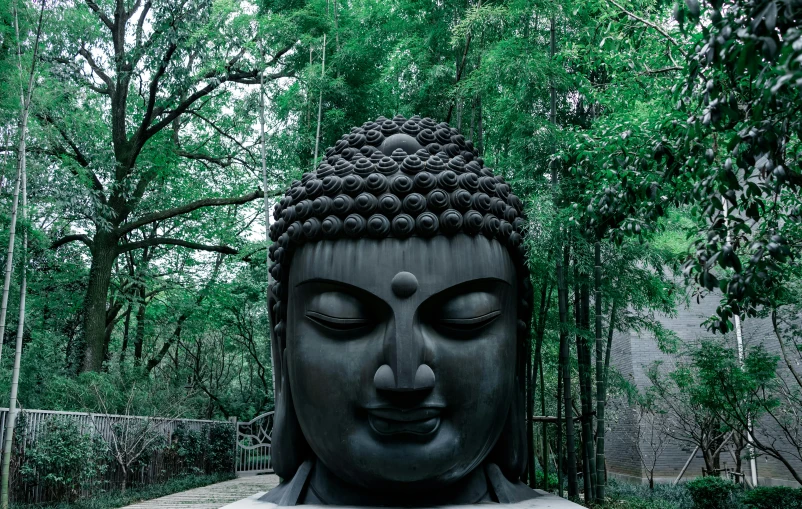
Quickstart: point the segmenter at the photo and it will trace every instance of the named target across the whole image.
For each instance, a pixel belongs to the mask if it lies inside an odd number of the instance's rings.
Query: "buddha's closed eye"
[[[475,333],[494,322],[501,314],[501,305],[497,296],[488,292],[476,291],[456,295],[438,303],[429,312],[429,320],[440,333],[447,335],[459,335]]]
[[[375,313],[370,313],[362,299],[348,293],[336,291],[326,291],[315,295],[308,303],[305,316],[311,321],[319,326],[334,332],[354,332],[369,328],[375,324],[377,320]]]
[[[484,291],[464,291],[456,294],[452,291],[446,291],[424,302],[413,316],[432,327],[443,336],[469,339],[497,320],[502,313],[500,299],[496,294]],[[361,296],[355,293],[335,290],[328,290],[314,294],[307,303],[305,317],[311,322],[331,334],[345,333],[349,339],[372,330],[376,325],[392,316],[392,312],[371,296]],[[412,317],[397,317],[396,319],[408,319]]]

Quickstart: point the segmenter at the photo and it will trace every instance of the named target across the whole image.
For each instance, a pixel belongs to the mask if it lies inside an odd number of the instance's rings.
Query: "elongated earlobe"
[[[527,468],[525,405],[525,397],[516,378],[514,398],[508,413],[504,427],[498,441],[488,456],[489,461],[496,464],[510,481],[517,481]]]
[[[273,468],[276,474],[284,479],[292,478],[305,459],[310,458],[309,447],[299,425],[292,400],[286,362],[286,349],[281,356],[281,379],[277,381],[281,386],[275,397],[276,407],[271,451]]]

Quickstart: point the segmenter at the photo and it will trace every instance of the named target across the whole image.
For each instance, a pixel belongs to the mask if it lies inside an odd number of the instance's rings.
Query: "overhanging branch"
[[[91,239],[87,235],[83,234],[73,234],[65,236],[58,240],[53,242],[50,246],[51,249],[56,249],[68,243],[76,241],[80,241],[87,245],[91,249],[93,244]]]
[[[629,11],[614,0],[606,0],[631,18],[636,20],[657,31],[678,49],[683,56],[687,58],[687,53],[680,43],[664,30],[656,24]]]
[[[229,198],[211,198],[198,200],[181,206],[156,212],[146,215],[141,218],[126,224],[120,226],[117,232],[119,236],[121,236],[143,226],[153,222],[167,219],[188,213],[203,207],[234,205],[243,204],[264,197],[263,190],[258,190],[251,193],[237,197]]]
[[[224,254],[237,254],[238,250],[229,246],[219,245],[221,246],[208,245],[171,238],[159,237],[152,238],[137,242],[124,244],[118,247],[119,254],[146,247],[161,245],[175,245],[197,250],[216,252]]]

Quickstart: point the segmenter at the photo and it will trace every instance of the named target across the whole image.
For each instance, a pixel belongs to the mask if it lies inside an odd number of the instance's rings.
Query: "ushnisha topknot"
[[[276,339],[282,342],[285,330],[286,296],[288,269],[294,250],[304,243],[341,238],[406,238],[412,236],[428,237],[455,234],[482,235],[498,241],[507,247],[519,274],[519,295],[523,303],[519,313],[519,335],[527,335],[531,316],[532,289],[525,263],[523,204],[503,178],[485,166],[473,144],[448,124],[417,116],[409,118],[397,115],[390,119],[382,116],[353,129],[324,152],[324,157],[314,172],[305,173],[299,182],[294,180],[273,211],[274,222],[270,225],[270,273],[276,281],[269,287]]]

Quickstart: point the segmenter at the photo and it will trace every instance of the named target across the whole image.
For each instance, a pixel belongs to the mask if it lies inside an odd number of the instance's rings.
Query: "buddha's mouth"
[[[409,434],[418,435],[425,435],[433,433],[437,430],[440,422],[440,414],[442,409],[438,407],[419,407],[411,409],[402,409],[391,407],[368,409],[368,419],[372,429],[377,433],[381,435]]]

